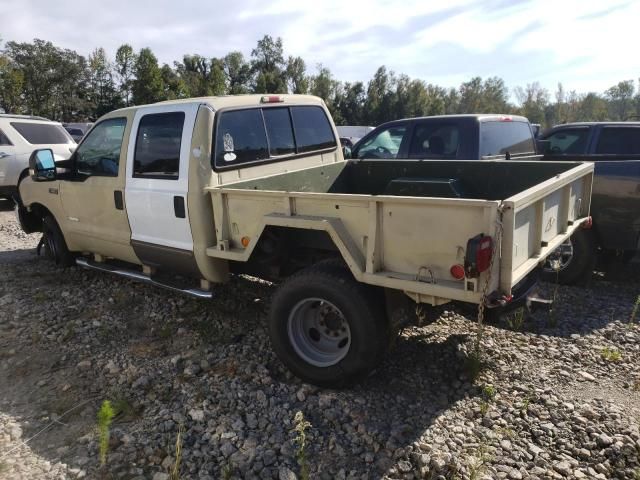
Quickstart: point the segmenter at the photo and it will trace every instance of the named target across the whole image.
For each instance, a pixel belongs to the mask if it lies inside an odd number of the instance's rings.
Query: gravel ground
[[[305,455],[311,478],[330,479],[561,479],[565,478],[640,479],[640,325],[628,324],[640,283],[632,269],[615,282],[596,274],[589,288],[560,287],[554,316],[541,312],[512,325],[487,326],[483,339],[485,368],[473,382],[466,355],[473,347],[475,325],[459,313],[444,310],[433,324],[404,330],[394,350],[378,371],[355,388],[339,391],[321,390],[291,377],[270,350],[264,319],[273,286],[242,277],[216,289],[214,302],[195,300],[98,272],[58,268],[34,253],[39,236],[21,234],[11,211],[0,211],[0,479],[116,478],[166,480],[176,461],[175,444],[181,430],[182,456],[179,463],[181,479],[253,478],[290,480],[302,477],[296,455],[294,416],[300,410],[309,422]],[[103,400],[110,399],[117,413],[111,426],[107,463],[100,467],[96,415]],[[549,296],[556,287],[541,285]]]

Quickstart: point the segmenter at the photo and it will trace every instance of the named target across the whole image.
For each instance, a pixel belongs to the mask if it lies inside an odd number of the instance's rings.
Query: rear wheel
[[[65,267],[70,266],[74,264],[74,256],[68,249],[63,235],[56,221],[53,216],[48,215],[43,218],[43,239],[42,239],[47,256],[54,260],[56,264]]]
[[[384,313],[384,306],[380,298],[375,296],[372,289],[357,282],[347,270],[329,267],[325,264],[303,270],[285,282],[276,293],[273,299],[269,320],[269,333],[274,350],[283,363],[297,376],[307,382],[326,387],[340,387],[358,380],[376,367],[383,357],[388,343],[389,330]]]
[[[596,262],[597,245],[593,231],[585,229],[578,229],[570,238],[553,252],[546,260],[543,270],[543,278],[547,281],[570,285],[574,284],[585,283],[590,277]]]

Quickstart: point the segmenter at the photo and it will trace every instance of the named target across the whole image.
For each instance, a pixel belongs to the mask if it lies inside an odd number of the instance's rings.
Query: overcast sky
[[[619,80],[640,78],[640,56],[636,51],[640,14],[640,0],[321,0],[307,2],[300,0],[236,0],[223,2],[218,0],[114,0],[97,2],[90,0],[0,0],[0,36],[3,40],[30,41],[34,38],[42,38],[85,55],[102,45],[112,57],[120,44],[129,43],[136,49],[149,46],[162,62],[172,64],[186,53],[196,53],[207,57],[220,56],[237,49],[248,56],[258,40],[265,34],[282,37],[286,55],[302,55],[311,71],[318,62],[328,67],[340,81],[367,81],[382,63],[397,73],[405,73],[445,87],[456,86],[474,76],[501,76],[510,88],[538,81],[553,93],[560,80],[567,90],[602,92]]]

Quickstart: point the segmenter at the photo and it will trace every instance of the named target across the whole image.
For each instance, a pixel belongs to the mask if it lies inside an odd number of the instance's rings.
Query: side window
[[[321,107],[311,106],[299,106],[297,107],[291,107],[291,111],[298,150],[298,153],[301,153],[330,148],[338,145],[331,125],[324,111]]]
[[[242,110],[222,112],[217,129],[215,155],[216,165],[223,167],[229,165],[252,162],[269,158],[269,151],[261,109],[247,109]]]
[[[563,129],[555,132],[544,139],[549,141],[548,153],[552,155],[565,154],[581,155],[586,153],[589,130],[588,128],[579,128],[575,129]]]
[[[66,144],[73,143],[72,139],[61,125],[50,122],[43,123],[29,122],[11,122],[10,124],[28,143],[37,145]]]
[[[13,145],[12,143],[6,135],[5,133],[0,130],[0,146],[9,146]]]
[[[517,154],[535,154],[535,147],[531,129],[529,124],[521,121],[487,121],[480,124],[480,157],[502,155],[508,152],[512,155]]]
[[[460,135],[459,128],[454,124],[445,125],[438,123],[423,123],[415,127],[409,150],[409,158],[455,158],[460,144]]]
[[[268,108],[263,110],[264,119],[269,142],[270,154],[273,156],[292,154],[296,152],[296,148],[293,133],[291,121],[288,108]]]
[[[356,154],[358,159],[369,158],[395,159],[396,158],[407,129],[407,125],[395,125],[382,130],[367,140],[361,145]]]
[[[623,155],[636,155],[640,154],[640,128],[616,127],[603,127],[598,142],[595,153],[600,154]]]
[[[75,156],[75,167],[78,173],[89,175],[112,176],[118,176],[118,171],[120,158],[120,154],[126,122],[126,118],[112,118],[99,123],[85,139],[83,143],[77,148]]]
[[[180,153],[185,114],[181,112],[170,112],[168,113],[149,114],[142,117],[139,124],[136,139],[133,172],[133,177],[148,178],[178,179],[179,173]]]

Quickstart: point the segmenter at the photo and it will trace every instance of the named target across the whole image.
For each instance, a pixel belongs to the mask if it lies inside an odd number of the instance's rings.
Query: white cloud
[[[635,54],[637,23],[640,16],[640,1],[564,0],[450,0],[443,2],[416,0],[328,0],[311,3],[289,0],[266,2],[255,0],[238,0],[234,2],[187,0],[126,1],[116,0],[106,3],[36,0],[1,0],[4,12],[12,12],[10,21],[3,15],[2,40],[30,41],[37,36],[86,55],[96,46],[104,46],[112,55],[120,44],[127,42],[138,48],[150,46],[162,62],[172,63],[187,52],[217,57],[231,50],[240,50],[249,55],[257,40],[265,34],[282,37],[287,54],[303,56],[311,70],[317,62],[328,66],[340,80],[368,80],[379,65],[446,86],[454,86],[474,75],[503,77],[510,87],[536,81],[551,89],[561,80],[569,89],[602,91],[622,79],[637,78],[640,74],[640,56]]]

